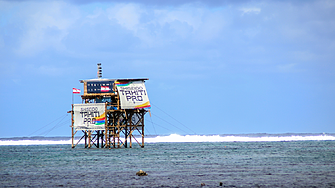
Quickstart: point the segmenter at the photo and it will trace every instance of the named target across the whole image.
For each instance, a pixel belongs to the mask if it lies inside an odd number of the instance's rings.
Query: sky
[[[96,78],[97,63],[102,63],[103,78],[150,78],[145,82],[151,104],[151,117],[147,113],[145,123],[145,133],[162,135],[177,134],[233,134],[266,133],[335,133],[335,1],[329,0],[285,1],[217,0],[177,0],[167,1],[117,0],[113,1],[103,0],[98,1],[90,0],[55,1],[41,0],[0,0],[0,128],[0,137],[47,136],[71,136],[70,115],[66,112],[71,110],[72,88],[84,89],[79,80]],[[74,103],[81,103],[80,95],[74,95]]]

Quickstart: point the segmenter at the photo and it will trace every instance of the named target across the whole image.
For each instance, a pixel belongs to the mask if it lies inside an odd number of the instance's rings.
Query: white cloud
[[[205,41],[209,42],[213,41],[222,37],[225,37],[223,32],[225,27],[227,26],[227,22],[225,18],[224,19],[224,14],[221,12],[212,12],[208,11],[205,16],[204,14],[203,20],[201,26],[196,34],[198,35],[194,36],[200,41]]]
[[[46,3],[32,3],[26,4],[26,10],[22,12],[22,17],[25,17],[24,34],[21,39],[20,46],[17,51],[20,54],[28,55],[32,55],[39,52],[44,50],[46,48],[50,48],[58,50],[64,50],[65,46],[61,43],[65,36],[66,37],[72,24],[79,18],[79,13],[76,8],[64,3],[60,2],[50,2]]]
[[[134,50],[138,54],[146,53],[146,55],[152,57],[160,55],[176,58],[197,57],[216,59],[227,56],[235,60],[243,57],[249,61],[265,61],[264,58],[275,56],[277,52],[289,49],[285,45],[290,44],[292,51],[311,51],[317,46],[304,44],[318,44],[323,50],[322,38],[327,39],[326,44],[330,43],[334,45],[333,34],[333,23],[316,13],[323,12],[323,6],[319,5],[320,12],[315,12],[311,4],[305,5],[303,10],[294,4],[273,2],[265,4],[248,4],[243,7],[229,6],[222,8],[215,8],[192,4],[172,7],[158,6],[146,6],[142,4],[107,3],[100,6],[87,4],[90,9],[60,1],[41,3],[29,1],[18,3],[13,15],[23,20],[22,30],[14,34],[21,42],[12,48],[24,55],[36,54],[42,51],[49,52],[60,51],[66,55],[72,53],[74,57],[89,57],[101,55],[110,57],[115,54],[109,53],[116,49],[118,54],[125,51],[129,52]],[[302,61],[306,54],[287,57],[295,60]],[[0,36],[0,47],[9,43],[7,38]],[[215,51],[217,55],[206,55],[211,50]],[[249,53],[248,49],[255,49],[256,53]],[[290,9],[284,9],[290,4]],[[330,10],[325,12],[330,15]],[[313,53],[318,57],[318,53]],[[269,19],[272,21],[263,21]],[[152,49],[149,53],[148,49]]]
[[[188,8],[186,7],[182,7],[176,10],[154,10],[154,16],[158,19],[155,19],[159,25],[163,26],[168,23],[172,23],[176,21],[187,24],[193,28],[195,30],[199,29],[201,25],[202,18],[203,14],[203,10],[199,8],[192,7]]]
[[[242,16],[246,14],[259,14],[261,12],[261,8],[251,7],[253,8],[241,8],[240,11],[242,11]]]
[[[106,10],[108,17],[111,20],[115,19],[117,22],[119,24],[129,30],[131,30],[136,32],[140,23],[141,14],[142,12],[140,7],[134,4],[117,4],[117,5]]]
[[[224,18],[223,10],[218,11],[216,10],[207,9],[206,7],[188,6],[185,5],[176,9],[171,10],[167,9],[154,10],[154,17],[157,18],[153,20],[156,24],[162,27],[167,26],[174,31],[174,36],[178,38],[179,37],[185,38],[186,37],[193,41],[210,41],[215,38],[217,38],[227,24],[227,22]]]
[[[88,14],[86,17],[86,18],[91,19],[95,19],[104,14],[104,11],[100,8],[96,9],[95,9],[93,14]]]
[[[218,37],[227,23],[223,16],[222,12],[223,10],[209,10],[205,7],[188,5],[185,5],[172,9],[167,8],[163,9],[158,9],[155,7],[143,7],[137,4],[130,4],[116,4],[111,7],[106,9],[106,14],[112,25],[116,24],[131,32],[134,37],[140,39],[141,43],[138,47],[141,48],[164,46],[186,39],[188,41],[197,42],[210,41]],[[92,19],[103,13],[89,15]]]

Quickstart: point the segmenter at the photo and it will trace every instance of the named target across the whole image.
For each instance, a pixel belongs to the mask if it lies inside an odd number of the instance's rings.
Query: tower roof
[[[81,80],[80,79],[80,83],[89,82],[98,82],[113,81],[139,81],[150,80],[147,78],[138,78],[122,79],[112,79],[98,78],[94,78],[96,79]]]

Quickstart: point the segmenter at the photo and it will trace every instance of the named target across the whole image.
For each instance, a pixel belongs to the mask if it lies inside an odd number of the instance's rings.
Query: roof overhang
[[[94,79],[84,80],[80,80],[79,79],[80,83],[89,82],[98,82],[113,81],[139,81],[150,80],[147,78],[142,78],[126,79],[109,79],[98,78]]]

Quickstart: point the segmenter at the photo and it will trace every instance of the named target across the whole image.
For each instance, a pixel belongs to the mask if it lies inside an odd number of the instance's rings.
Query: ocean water
[[[184,136],[176,135],[148,137],[144,149],[134,144],[134,148],[112,149],[85,149],[81,144],[72,150],[68,138],[26,138],[4,139],[0,140],[0,187],[7,187],[335,187],[335,135],[324,134],[320,135],[305,134],[301,135],[268,135],[216,135],[204,136],[188,135]],[[136,172],[140,170],[147,172],[148,176],[136,176]],[[16,143],[11,145],[9,140]]]

